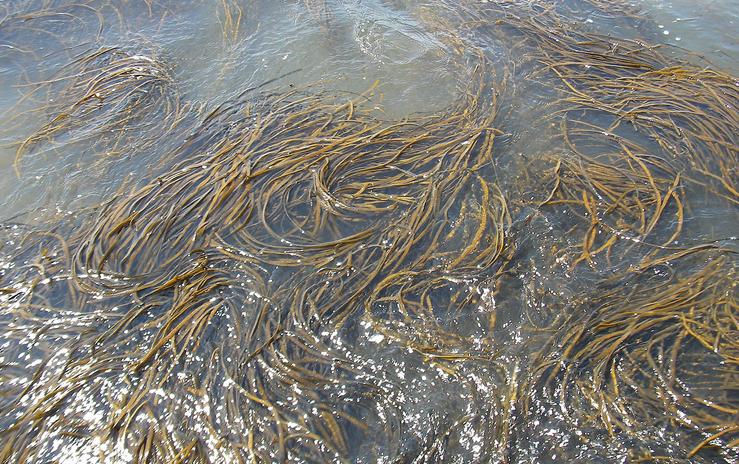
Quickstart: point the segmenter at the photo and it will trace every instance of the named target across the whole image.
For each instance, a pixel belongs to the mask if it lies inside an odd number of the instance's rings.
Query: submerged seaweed
[[[588,0],[569,7],[558,2],[439,2],[409,10],[444,42],[460,84],[456,101],[445,110],[388,121],[380,112],[376,85],[359,94],[340,93],[320,85],[296,86],[282,78],[251,88],[213,109],[184,101],[170,69],[158,55],[109,46],[72,56],[49,77],[25,84],[22,103],[49,95],[26,113],[45,121],[15,144],[17,173],[25,183],[28,169],[58,148],[113,184],[107,196],[69,213],[22,215],[3,224],[0,257],[0,326],[3,332],[0,371],[0,462],[31,462],[67,459],[122,462],[539,462],[543,458],[568,462],[737,462],[739,362],[735,238],[696,235],[690,212],[709,202],[737,213],[737,86],[733,75],[694,66],[641,40],[606,37],[571,24],[572,8],[596,9],[627,22],[637,17],[633,9]],[[516,102],[527,97],[543,100],[531,131],[545,148],[519,152]],[[237,42],[249,5],[225,0],[215,7],[225,44]],[[100,13],[113,6],[72,6],[41,4],[34,20],[65,7]],[[326,2],[304,2],[326,28]],[[124,180],[120,174],[137,155],[143,171]]]

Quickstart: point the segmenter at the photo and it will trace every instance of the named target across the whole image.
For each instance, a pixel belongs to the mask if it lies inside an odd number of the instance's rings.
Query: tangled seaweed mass
[[[361,92],[342,92],[325,83],[295,84],[288,69],[266,82],[251,83],[218,105],[186,98],[173,67],[146,36],[196,7],[185,2],[93,0],[42,0],[5,3],[0,22],[1,61],[18,70],[15,99],[3,115],[3,142],[13,149],[18,198],[28,208],[0,223],[0,462],[268,463],[277,462],[439,463],[444,462],[609,462],[739,463],[739,308],[736,297],[737,237],[721,235],[739,219],[739,79],[677,49],[655,45],[640,33],[650,26],[626,3],[583,0],[393,2],[438,39],[457,86],[455,100],[444,109],[394,118],[383,113],[378,83]],[[246,47],[262,1],[193,2],[217,17],[224,50]],[[304,18],[330,36],[343,2],[304,1]],[[624,33],[619,39],[571,19],[589,11]],[[720,210],[722,224],[705,225],[700,210]],[[66,167],[39,176],[50,163]],[[47,44],[43,50],[23,45],[39,40]]]

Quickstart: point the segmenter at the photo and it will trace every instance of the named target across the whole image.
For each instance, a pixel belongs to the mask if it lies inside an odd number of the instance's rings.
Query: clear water
[[[16,0],[0,4],[0,192],[1,237],[0,288],[17,286],[21,269],[40,269],[35,285],[46,295],[28,315],[13,300],[0,292],[1,431],[10,432],[26,407],[48,392],[37,391],[12,406],[13,394],[39,374],[42,379],[65,378],[65,366],[78,356],[79,341],[118,322],[129,296],[89,295],[107,303],[108,311],[55,307],[68,299],[65,274],[49,279],[36,257],[45,244],[26,249],[26,232],[44,230],[70,238],[92,221],[103,205],[160,175],[159,162],[171,150],[183,144],[212,110],[239,97],[246,90],[278,92],[302,87],[351,98],[367,94],[375,117],[388,122],[446,110],[465,86],[444,23],[465,27],[463,22],[438,23],[431,13],[454,19],[455,3],[430,0],[326,0],[328,18],[316,13],[317,2],[296,0],[83,1],[67,11],[65,1]],[[337,410],[357,415],[368,429],[345,424],[348,454],[335,462],[498,462],[502,463],[639,462],[632,450],[649,448],[678,462],[739,462],[736,449],[688,458],[681,443],[672,443],[673,428],[646,429],[628,439],[602,429],[576,428],[557,403],[531,398],[532,415],[523,413],[517,389],[529,379],[527,368],[544,343],[527,327],[550,324],[558,307],[576,304],[609,269],[578,273],[551,252],[578,246],[567,222],[553,223],[550,217],[515,207],[529,192],[518,189],[523,164],[550,149],[554,128],[541,119],[541,109],[556,97],[536,81],[520,81],[516,100],[504,103],[510,123],[502,129],[495,175],[515,211],[510,227],[517,232],[516,255],[506,293],[496,292],[497,280],[445,280],[434,297],[440,305],[458,291],[474,299],[442,323],[451,331],[495,348],[494,362],[470,362],[454,373],[421,352],[403,346],[377,330],[359,313],[344,331],[314,334],[333,349],[331,355],[351,360],[353,370],[334,375],[353,377],[352,392],[343,385],[316,387],[317,395],[328,397]],[[229,363],[248,362],[248,350],[238,346],[237,326],[251,324],[266,300],[248,269],[228,263],[226,271],[242,279],[240,288],[229,288],[219,297],[244,299],[240,314],[220,314],[212,321],[201,346],[173,369],[179,382],[146,391],[151,400],[136,421],[155,422],[170,433],[171,450],[185,449],[196,436],[198,448],[214,462],[253,462],[223,443],[247,443],[265,422],[252,429],[230,417],[224,399],[248,389],[250,380],[229,376]],[[64,67],[85,50],[117,46],[144,66],[153,61],[180,109],[177,128],[167,131],[145,122],[116,131],[124,136],[117,145],[98,137],[113,137],[93,124],[78,126],[69,140],[55,139],[16,159],[19,143],[49,121],[55,96],[70,78]],[[735,1],[646,0],[636,3],[641,21],[626,21],[574,7],[571,22],[609,34],[669,45],[676,55],[739,76],[739,4]],[[102,433],[115,415],[113,404],[124,403],[142,379],[116,372],[94,372],[69,404],[49,414],[51,425],[62,418],[79,422],[79,436],[42,424],[30,440],[36,462],[135,462],[137,450],[115,433]],[[734,204],[697,196],[686,216],[681,245],[718,241],[735,248],[739,211]],[[143,327],[124,336],[120,351],[141,352],[154,341],[158,327]],[[494,59],[510,52],[473,30],[462,37]],[[296,450],[267,449],[261,451],[275,461],[314,462],[330,460],[331,452],[313,460]],[[224,367],[214,374],[209,392],[194,387],[212,367],[214,348],[221,346]],[[475,231],[477,215],[460,215],[458,241],[468,240]],[[290,286],[293,270],[274,266],[267,285]],[[291,433],[326,433],[302,424],[300,414],[288,418]],[[482,193],[467,192],[465,209],[479,212]],[[57,8],[74,14],[33,16]],[[239,429],[214,429],[211,424],[241,424]],[[244,406],[244,414],[267,414],[254,406]],[[291,392],[297,404],[306,399],[299,389]],[[174,118],[172,109],[152,116]],[[271,299],[282,295],[270,288]]]
[[[739,13],[736,3],[729,0],[697,2],[679,0],[667,1],[648,0],[641,3],[657,26],[664,42],[682,47],[707,59],[716,66],[736,74],[739,57],[739,40],[735,31],[739,23]]]

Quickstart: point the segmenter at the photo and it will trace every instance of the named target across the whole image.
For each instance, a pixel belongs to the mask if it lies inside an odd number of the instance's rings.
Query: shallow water
[[[722,0],[699,2],[676,0],[665,1],[661,0],[650,0],[642,2],[643,6],[655,22],[663,37],[664,42],[683,47],[702,56],[715,65],[731,72],[736,75],[739,58],[739,39],[734,31],[739,25],[739,11],[737,11],[736,3],[729,0]]]
[[[638,3],[447,1],[442,0],[118,1],[17,0],[4,3],[0,12],[0,377],[0,462],[326,462],[397,463],[738,462],[739,317],[736,294],[739,62],[736,2],[643,1]]]

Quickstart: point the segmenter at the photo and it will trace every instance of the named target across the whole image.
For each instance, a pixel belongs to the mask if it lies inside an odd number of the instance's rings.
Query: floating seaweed
[[[108,47],[74,56],[54,76],[29,85],[28,101],[47,95],[31,113],[44,115],[45,123],[19,144],[16,166],[22,168],[60,145],[77,148],[95,172],[116,174],[115,160],[122,156],[146,156],[146,173],[128,182],[119,181],[108,197],[76,212],[2,224],[0,256],[0,326],[3,331],[0,400],[0,463],[67,459],[136,462],[383,462],[537,462],[545,453],[563,461],[736,461],[738,443],[736,256],[733,240],[691,235],[687,217],[707,198],[736,211],[737,92],[733,76],[679,61],[644,41],[609,38],[573,25],[567,18],[579,8],[610,9],[601,2],[440,2],[413,11],[448,47],[459,82],[458,100],[444,110],[388,122],[377,109],[377,85],[358,95],[273,80],[212,109],[181,101],[172,72],[153,54]],[[533,88],[542,100],[533,130],[548,149],[520,155],[514,138],[516,99]],[[216,5],[225,42],[238,43],[244,5],[229,1]],[[618,7],[613,17],[637,17],[631,9]],[[494,54],[479,44],[496,43]]]
[[[729,367],[736,363],[736,301],[735,266],[725,257],[709,257],[705,264],[663,275],[635,276],[602,289],[592,300],[580,303],[583,308],[575,308],[556,335],[556,349],[548,348],[544,358],[537,363],[536,388],[545,389],[544,397],[557,402],[561,417],[581,428],[597,427],[612,438],[622,434],[637,438],[645,433],[654,434],[654,446],[633,449],[634,453],[674,452],[656,438],[661,435],[685,442],[689,452],[683,458],[692,458],[708,446],[707,455],[731,460],[736,439],[735,421],[737,404],[732,392],[735,387],[736,371]],[[661,459],[657,454],[648,459]],[[537,393],[526,397],[538,398]]]
[[[18,148],[15,163],[16,172],[20,177],[20,166],[24,156],[41,142],[54,146],[63,143],[73,143],[93,152],[107,156],[120,157],[125,147],[135,146],[136,150],[143,151],[184,118],[170,73],[157,59],[144,55],[132,55],[122,50],[107,48],[80,55],[74,62],[49,79],[35,84],[27,93],[28,98],[39,98],[43,95],[50,104],[40,110],[47,114],[49,121],[24,140]],[[155,121],[140,112],[161,115]],[[97,128],[94,132],[76,130],[89,127]]]

